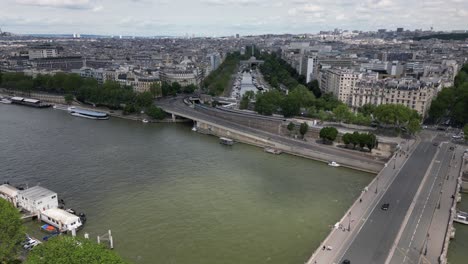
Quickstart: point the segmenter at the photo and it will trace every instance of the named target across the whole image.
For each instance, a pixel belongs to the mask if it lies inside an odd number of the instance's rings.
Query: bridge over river
[[[340,149],[312,142],[307,142],[303,140],[290,137],[283,136],[281,132],[285,129],[286,119],[279,117],[258,115],[254,113],[246,113],[233,110],[226,110],[190,103],[185,99],[181,97],[176,97],[168,99],[157,100],[156,104],[168,113],[172,114],[173,118],[177,116],[193,120],[199,132],[214,135],[220,137],[229,137],[236,141],[254,145],[261,147],[272,147],[287,153],[326,162],[335,161],[344,166],[369,172],[376,173],[383,168],[385,161],[355,151],[344,149]]]

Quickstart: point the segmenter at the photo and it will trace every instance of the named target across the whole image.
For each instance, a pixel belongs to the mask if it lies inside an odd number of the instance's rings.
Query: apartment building
[[[319,86],[323,93],[331,93],[337,97],[341,101],[347,104],[351,104],[351,97],[356,83],[359,77],[359,74],[350,70],[338,69],[332,68],[321,70]]]
[[[356,82],[351,95],[350,107],[356,110],[366,104],[380,105],[383,104],[401,104],[415,110],[424,117],[429,110],[432,99],[437,93],[440,87],[440,83],[419,81],[413,78],[391,79],[378,80],[374,79],[363,78]]]

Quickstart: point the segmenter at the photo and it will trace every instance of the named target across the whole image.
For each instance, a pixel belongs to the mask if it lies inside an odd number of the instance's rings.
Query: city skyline
[[[401,27],[412,29],[457,30],[467,28],[464,20],[468,15],[468,11],[461,0],[452,0],[446,1],[432,0],[415,3],[408,3],[401,0],[368,0],[364,1],[338,0],[333,3],[322,0],[315,1],[295,0],[286,1],[276,0],[272,1],[262,0],[200,0],[196,1],[176,0],[172,1],[164,0],[124,0],[120,1],[100,0],[0,0],[0,4],[5,7],[0,10],[0,26],[3,30],[18,34],[88,34],[144,36],[186,36],[222,36],[238,34],[247,35],[293,33],[291,34],[310,33],[337,28],[352,30],[374,31],[380,28],[394,29]],[[440,19],[441,13],[449,14]]]

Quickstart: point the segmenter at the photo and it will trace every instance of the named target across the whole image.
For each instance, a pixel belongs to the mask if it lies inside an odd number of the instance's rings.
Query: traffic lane
[[[374,208],[371,214],[359,233],[347,251],[346,251],[342,260],[348,259],[359,264],[384,263],[398,231],[419,185],[432,159],[437,148],[432,146],[430,142],[422,142],[413,153],[384,195],[381,200]],[[390,208],[386,211],[381,210],[380,206],[384,203],[390,203]]]
[[[416,201],[415,206],[398,244],[391,262],[396,264],[417,262],[418,261],[425,242],[427,232],[429,228],[434,210],[438,200],[440,187],[439,183],[443,183],[444,177],[440,177],[448,170],[447,155],[448,146],[444,145],[435,160],[441,162],[437,163],[434,163],[425,182],[420,194]]]

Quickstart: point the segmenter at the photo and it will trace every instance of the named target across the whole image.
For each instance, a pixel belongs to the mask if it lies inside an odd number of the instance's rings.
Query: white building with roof
[[[17,203],[17,198],[19,191],[18,189],[8,184],[2,184],[4,185],[0,185],[0,198],[2,198],[13,204],[16,208],[18,206]]]
[[[57,193],[47,189],[40,186],[34,186],[34,187],[21,191],[19,191],[17,201],[18,199],[18,206],[32,213],[39,213],[48,209],[58,208],[58,202]]]
[[[42,221],[54,226],[61,232],[71,231],[75,229],[75,230],[81,227],[82,225],[81,218],[64,210],[57,208],[52,208],[41,212],[40,217]]]

